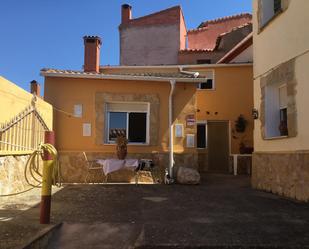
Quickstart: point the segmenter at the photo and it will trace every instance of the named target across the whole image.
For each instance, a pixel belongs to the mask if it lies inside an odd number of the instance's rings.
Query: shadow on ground
[[[240,176],[206,175],[203,179],[203,184],[196,186],[172,185],[71,185],[67,186],[55,194],[52,201],[52,224],[63,222],[62,227],[58,229],[48,248],[192,248],[301,248],[309,247],[309,205],[290,201],[271,194],[252,190],[249,185],[249,178]],[[38,225],[39,207],[35,206],[29,210],[18,213],[9,221],[0,221],[0,248],[13,248],[25,245],[28,240],[47,226]],[[8,210],[0,210],[0,216],[8,216]]]

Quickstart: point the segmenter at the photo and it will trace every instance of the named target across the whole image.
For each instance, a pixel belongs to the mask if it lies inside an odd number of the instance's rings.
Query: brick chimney
[[[132,17],[132,10],[131,12],[132,7],[128,4],[124,4],[122,5],[121,14],[121,23],[123,24],[127,24]]]
[[[37,81],[33,80],[30,82],[30,91],[33,95],[34,94],[38,97],[40,97],[40,85]]]
[[[84,41],[84,71],[87,72],[92,72],[99,73],[100,59],[100,47],[102,43],[101,42],[101,38],[97,36],[85,36],[83,37]]]

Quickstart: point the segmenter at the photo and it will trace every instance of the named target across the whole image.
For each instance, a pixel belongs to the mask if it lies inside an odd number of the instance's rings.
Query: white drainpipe
[[[170,80],[171,90],[170,88],[169,101],[169,174],[170,178],[173,178],[173,174],[174,158],[174,154],[173,137],[173,106],[172,102],[173,98],[173,93],[175,88],[176,82],[175,80]]]

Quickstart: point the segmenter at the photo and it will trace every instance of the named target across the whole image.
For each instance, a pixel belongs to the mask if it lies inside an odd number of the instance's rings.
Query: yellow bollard
[[[54,163],[53,156],[45,149],[44,148],[43,163],[43,175],[41,196],[40,215],[40,224],[49,224],[50,222],[51,197],[52,185],[52,178]],[[45,134],[45,143],[48,143],[53,145],[55,144],[55,140],[54,133],[53,131],[46,131]]]

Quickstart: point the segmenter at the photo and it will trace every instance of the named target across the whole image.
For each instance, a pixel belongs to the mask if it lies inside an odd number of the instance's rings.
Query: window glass
[[[197,124],[197,148],[206,148],[206,124]]]
[[[115,141],[117,137],[118,136],[123,135],[121,136],[126,136],[127,118],[127,113],[123,112],[110,112],[109,115],[109,141]]]
[[[129,142],[141,143],[145,143],[146,141],[147,119],[147,114],[145,113],[137,113],[131,112],[133,113],[129,113],[129,131],[128,138]]]
[[[115,142],[117,136],[125,136],[128,140],[129,143],[147,143],[148,139],[148,130],[147,128],[148,124],[149,108],[148,103],[140,102],[142,103],[134,102],[128,102],[124,103],[118,102],[113,103],[106,103],[106,127],[108,136],[104,137],[106,142]]]
[[[281,0],[274,0],[274,13],[276,13],[280,11],[281,11]]]
[[[281,0],[260,0],[260,5],[261,9],[260,14],[260,26],[262,27],[268,23],[273,17],[276,14],[281,11]]]
[[[213,80],[211,79],[206,80],[208,81],[199,84],[199,89],[213,89]]]
[[[265,134],[267,138],[282,136],[288,136],[287,107],[287,89],[286,85],[273,84],[266,87],[265,98],[265,122],[266,134]]]
[[[282,85],[284,86],[279,87],[279,104],[280,108],[286,108],[287,106],[287,87],[286,85]]]
[[[281,109],[280,110],[280,123],[279,128],[281,137],[282,136],[286,136],[288,135],[288,131],[287,114],[287,108],[283,108]]]
[[[211,64],[211,60],[209,59],[199,59],[198,61],[197,59],[197,64]]]

